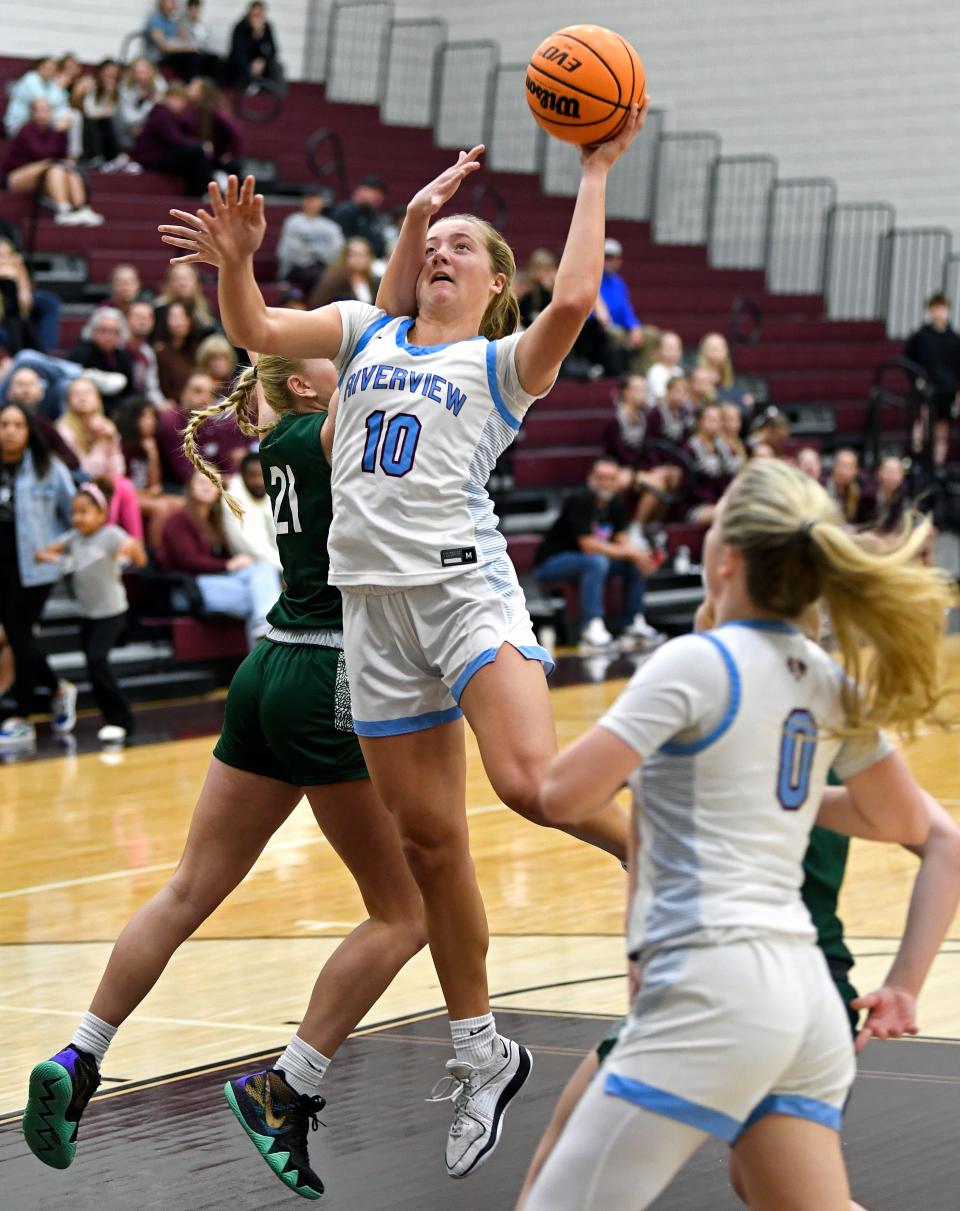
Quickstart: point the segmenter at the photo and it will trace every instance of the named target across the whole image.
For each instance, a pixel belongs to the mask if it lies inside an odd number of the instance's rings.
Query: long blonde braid
[[[242,522],[244,514],[242,506],[225,488],[223,478],[219,470],[203,458],[197,443],[198,431],[206,421],[232,413],[242,434],[258,440],[276,426],[277,420],[262,426],[254,423],[249,417],[258,384],[267,403],[278,416],[296,410],[297,399],[289,389],[287,382],[290,376],[304,373],[304,363],[299,360],[270,355],[260,356],[256,366],[245,368],[235,381],[231,393],[222,400],[206,409],[193,412],[183,434],[183,452],[195,468],[217,487],[234,516]]]

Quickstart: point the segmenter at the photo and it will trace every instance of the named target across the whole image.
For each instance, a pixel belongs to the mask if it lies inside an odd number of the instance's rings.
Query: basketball
[[[623,126],[633,103],[643,103],[645,80],[643,64],[633,47],[616,32],[597,25],[583,24],[564,28],[544,40],[533,53],[526,74],[527,101],[536,120],[551,136],[575,144],[597,144],[616,136]]]

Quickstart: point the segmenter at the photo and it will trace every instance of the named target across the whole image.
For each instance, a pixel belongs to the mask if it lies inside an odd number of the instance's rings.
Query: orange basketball
[[[561,140],[577,144],[596,144],[612,138],[620,131],[634,102],[642,103],[645,86],[644,68],[636,52],[628,42],[615,32],[597,25],[583,24],[562,29],[543,41],[532,55],[526,74],[527,100],[535,119],[548,133]]]

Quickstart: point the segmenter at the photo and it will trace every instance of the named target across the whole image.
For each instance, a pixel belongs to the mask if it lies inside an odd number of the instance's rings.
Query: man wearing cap
[[[604,246],[604,266],[596,311],[596,315],[611,340],[624,351],[624,372],[628,369],[635,373],[643,372],[645,359],[651,335],[656,340],[656,330],[648,331],[636,315],[631,302],[629,288],[621,273],[623,261],[623,249],[621,243],[613,238],[606,238]]]
[[[345,244],[344,234],[337,223],[322,213],[327,199],[325,191],[315,184],[309,184],[304,188],[300,211],[292,213],[284,219],[277,247],[278,277],[308,295],[325,269],[342,250]]]
[[[340,202],[331,209],[330,218],[339,225],[345,238],[360,237],[368,240],[376,258],[381,258],[387,255],[387,229],[390,223],[389,216],[382,211],[387,189],[382,177],[369,175],[363,178],[351,195],[350,199]]]
[[[960,336],[950,323],[950,302],[944,294],[937,292],[927,302],[928,321],[908,338],[904,353],[905,357],[921,366],[926,371],[931,391],[931,406],[934,435],[934,464],[939,467],[947,461],[950,417],[954,413],[960,389]]]

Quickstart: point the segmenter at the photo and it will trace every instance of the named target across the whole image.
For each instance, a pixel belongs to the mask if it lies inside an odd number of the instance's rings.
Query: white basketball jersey
[[[440,346],[415,346],[405,340],[413,319],[388,317],[383,311],[357,302],[340,303],[344,339],[335,363],[340,374],[340,395],[332,462],[333,523],[329,535],[330,582],[339,585],[413,586],[434,583],[502,556],[506,548],[485,486],[496,460],[514,439],[533,397],[521,389],[514,362],[517,335],[493,342],[480,337]]]
[[[885,757],[893,747],[879,731],[868,739],[843,742],[824,733],[842,721],[842,672],[826,653],[787,622],[745,620],[669,642],[639,669],[624,692],[600,723],[634,749],[643,762],[630,779],[639,831],[638,881],[628,928],[629,953],[645,955],[655,948],[714,943],[767,935],[816,937],[801,894],[803,860],[830,768],[845,780]]]

